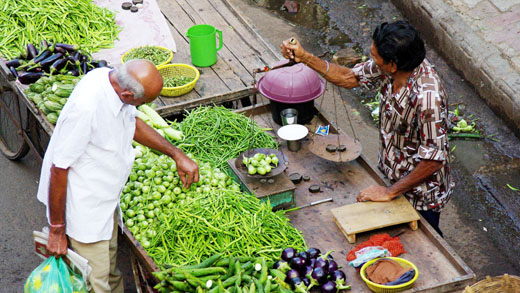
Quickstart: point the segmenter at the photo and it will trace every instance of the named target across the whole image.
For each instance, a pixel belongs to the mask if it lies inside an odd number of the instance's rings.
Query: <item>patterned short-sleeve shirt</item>
[[[409,174],[419,163],[423,159],[442,161],[444,166],[420,184],[404,194],[417,210],[429,210],[440,211],[450,199],[454,184],[450,171],[450,159],[447,133],[448,129],[447,116],[448,118],[447,96],[435,71],[426,59],[412,73],[405,86],[400,89],[398,93],[393,94],[392,87],[393,80],[388,76],[382,73],[378,66],[371,60],[356,65],[353,70],[361,85],[367,88],[373,88],[380,86],[381,97],[379,111],[380,117],[379,124],[381,145],[379,150],[378,167],[393,183]]]

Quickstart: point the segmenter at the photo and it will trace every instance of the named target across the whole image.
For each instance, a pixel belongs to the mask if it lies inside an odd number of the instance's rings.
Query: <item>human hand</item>
[[[360,191],[358,195],[356,200],[359,202],[372,201],[380,202],[384,202],[392,200],[393,198],[390,193],[388,188],[384,186],[380,186],[372,185]]]
[[[199,168],[197,164],[183,153],[180,153],[175,159],[178,173],[181,180],[185,188],[189,188],[193,182],[199,182]]]
[[[282,55],[287,59],[292,59],[296,62],[301,62],[306,52],[301,45],[299,41],[294,38],[290,38],[282,42],[280,46]]]
[[[62,256],[67,254],[68,242],[67,237],[65,231],[65,226],[60,227],[51,227],[49,233],[47,248],[48,252],[52,255],[58,258]]]

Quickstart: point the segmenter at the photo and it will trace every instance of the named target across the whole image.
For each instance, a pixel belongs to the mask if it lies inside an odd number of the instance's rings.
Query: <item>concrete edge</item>
[[[409,20],[421,33],[427,43],[432,46],[468,81],[473,85],[479,94],[496,114],[504,120],[512,129],[516,135],[520,138],[520,98],[516,96],[520,91],[520,75],[502,55],[500,51],[476,34],[456,13],[453,9],[441,0],[391,0],[404,13]]]

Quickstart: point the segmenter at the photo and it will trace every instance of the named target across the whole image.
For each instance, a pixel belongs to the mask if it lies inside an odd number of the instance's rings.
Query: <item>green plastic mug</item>
[[[191,58],[193,65],[200,67],[208,67],[216,63],[217,59],[217,55],[216,52],[223,48],[223,44],[222,31],[218,30],[214,27],[210,25],[203,24],[201,25],[196,25],[188,29],[186,36],[189,38]],[[217,48],[216,39],[216,32],[219,36],[219,45]]]

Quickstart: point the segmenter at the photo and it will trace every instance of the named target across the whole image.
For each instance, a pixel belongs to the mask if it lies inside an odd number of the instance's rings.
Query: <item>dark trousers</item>
[[[438,232],[441,237],[443,237],[443,234],[439,227],[440,213],[441,212],[437,212],[430,210],[426,210],[428,211],[418,211],[434,229]]]

